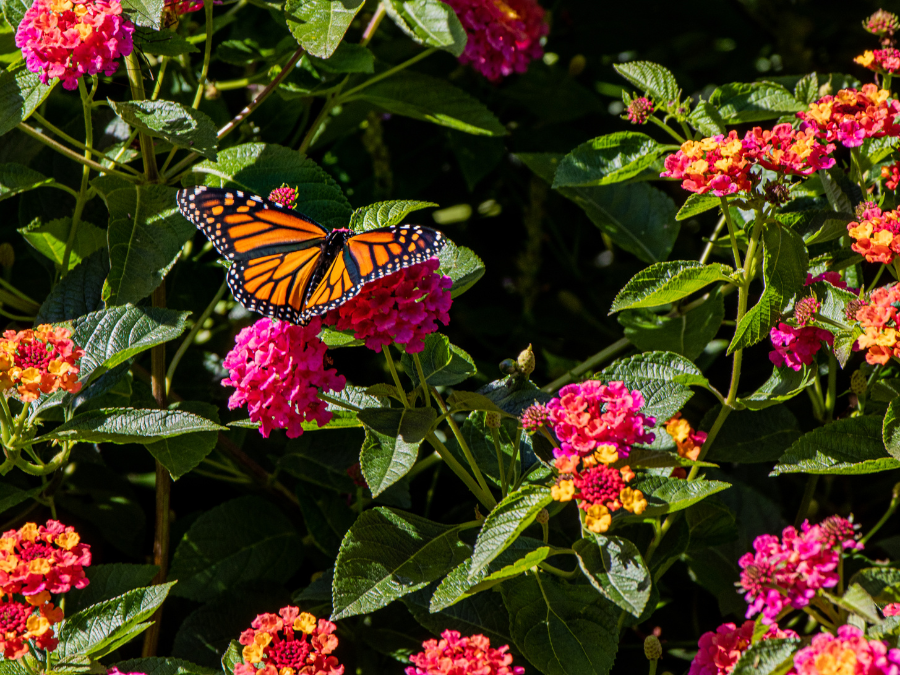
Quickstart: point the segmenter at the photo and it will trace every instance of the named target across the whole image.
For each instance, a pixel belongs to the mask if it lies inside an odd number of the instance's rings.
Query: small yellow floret
[[[575,491],[574,482],[570,480],[563,480],[551,487],[551,496],[555,501],[566,502],[573,499]]]

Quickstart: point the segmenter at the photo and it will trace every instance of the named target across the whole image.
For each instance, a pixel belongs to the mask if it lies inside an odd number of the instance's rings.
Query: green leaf
[[[642,519],[651,518],[685,509],[718,492],[728,489],[731,484],[720,481],[712,481],[701,478],[693,481],[658,476],[644,475],[633,480],[628,486],[636,490],[641,490],[648,502],[648,506],[640,516],[625,516],[631,519],[637,518]]]
[[[557,169],[553,183],[554,190],[563,187],[584,187],[613,184],[633,178],[651,166],[668,148],[660,144],[645,134],[634,132],[618,132],[596,138],[577,147],[562,159]]]
[[[462,90],[452,85],[445,79],[436,78],[409,70],[405,70],[363,89],[346,100],[364,100],[392,113],[436,124],[472,134],[492,136],[502,136],[508,133],[506,129],[486,106]]]
[[[714,91],[709,100],[710,104],[717,107],[720,117],[729,125],[773,119],[806,109],[805,105],[797,101],[790,92],[780,85],[769,82],[757,82],[753,83],[734,83],[723,85]]]
[[[140,624],[150,617],[166,598],[175,582],[130,591],[110,600],[89,607],[65,619],[58,628],[59,646],[53,655],[59,660],[68,660],[76,656],[94,656],[98,658],[109,651],[107,648],[132,631]]]
[[[216,160],[217,127],[210,117],[204,113],[176,102],[163,100],[153,101],[148,100],[138,101],[115,102],[110,100],[110,104],[116,114],[133,128],[155,138],[164,139],[176,147],[188,149],[212,160]]]
[[[26,227],[18,229],[22,235],[34,248],[53,262],[57,269],[62,269],[67,245],[71,230],[71,218],[65,217],[43,223],[37,218]],[[68,261],[68,269],[70,270],[83,260],[98,250],[106,248],[107,240],[107,232],[87,222],[82,221],[78,225]]]
[[[760,641],[751,645],[741,654],[732,671],[732,675],[771,675],[782,671],[781,667],[803,644],[799,638],[774,638]]]
[[[25,14],[31,5],[23,0],[2,0],[1,4],[3,15],[10,27],[15,30],[17,28]]]
[[[200,50],[175,31],[166,29],[156,31],[146,30],[133,33],[134,47],[144,53],[160,56],[177,56],[199,52]]]
[[[123,13],[137,26],[143,28],[150,28],[154,30],[160,30],[162,27],[162,15],[165,3],[165,0],[122,0]]]
[[[438,256],[441,264],[439,271],[442,275],[450,277],[453,282],[451,289],[451,295],[454,299],[460,296],[470,288],[484,275],[485,267],[481,259],[470,249],[466,247],[458,247],[448,240]]]
[[[0,72],[0,135],[6,134],[13,129],[20,123],[28,119],[31,115],[43,102],[49,94],[54,85],[45,85],[41,84],[38,74],[28,71],[24,61]]]
[[[288,27],[295,39],[309,54],[321,58],[327,58],[335,52],[354,18],[364,4],[364,0],[288,0],[284,9]]]
[[[822,184],[824,191],[829,203],[836,212],[843,213],[853,213],[853,201],[849,196],[848,189],[851,191],[857,187],[849,183],[846,175],[838,166],[828,170],[820,170],[816,173]]]
[[[192,663],[181,659],[158,657],[146,657],[117,662],[116,666],[122,672],[137,672],[143,675],[215,675],[219,671]]]
[[[738,537],[735,514],[724,504],[714,499],[707,499],[693,506],[686,510],[686,517],[689,528],[689,551],[705,551],[711,547],[729,543],[735,541]]]
[[[702,213],[721,206],[721,199],[710,194],[699,194],[691,193],[674,218],[678,221],[682,221],[693,217]]]
[[[649,570],[636,546],[631,542],[620,537],[596,535],[576,541],[572,547],[576,552],[580,567],[593,586],[612,602],[636,617],[641,617],[650,595],[652,584]]]
[[[354,522],[356,515],[347,502],[346,496],[307,483],[299,486],[295,491],[303,516],[304,522],[316,546],[331,558],[335,557],[339,549],[342,539]]]
[[[450,343],[448,338],[440,334],[434,333],[427,336],[424,341],[424,349],[418,355],[426,382],[432,386],[452,386],[460,383],[477,373],[474,361],[470,355],[460,348]],[[401,362],[414,387],[419,387],[418,371],[412,357],[407,353],[402,356]]]
[[[328,59],[322,59],[312,56],[308,57],[316,69],[328,73],[374,73],[375,59],[374,55],[368,47],[358,44],[347,42],[341,42],[336,51]]]
[[[730,267],[716,263],[707,265],[694,261],[674,261],[654,264],[646,268],[630,279],[617,295],[610,310],[610,314],[626,309],[646,308],[655,307],[671,303],[688,296],[710,284],[719,281],[729,281],[728,275],[733,271]]]
[[[192,172],[202,175],[203,184],[213,187],[235,186],[250,193],[266,196],[269,192],[285,183],[297,190],[296,210],[328,228],[346,227],[351,217],[352,210],[348,201],[335,181],[314,162],[294,150],[273,144],[247,143],[222,150],[219,154],[217,162],[204,161],[192,167]]]
[[[407,594],[420,589],[443,576],[462,561],[468,555],[468,549],[458,538],[459,527],[442,525],[412,514],[381,507],[377,507],[362,513],[345,537],[336,561],[333,590],[334,620],[374,611]]]
[[[715,106],[707,101],[700,100],[688,116],[688,121],[691,126],[699,131],[706,137],[710,137],[726,133],[725,123]],[[714,201],[719,202],[718,198],[710,196]],[[704,195],[691,195],[694,196],[706,196]]]
[[[456,411],[487,411],[501,413],[505,412],[492,401],[485,396],[476,392],[454,391],[447,399],[447,403],[451,410]]]
[[[66,596],[66,608],[69,613],[73,614],[92,605],[109,600],[132,590],[144,587],[151,583],[159,570],[156,565],[141,565],[118,563],[115,564],[94,565],[85,571],[90,582],[88,586],[82,589],[71,589]]]
[[[55,184],[55,180],[23,165],[11,163],[0,164],[0,201],[7,199],[22,193],[42,186]]]
[[[633,468],[664,468],[700,466],[716,467],[717,465],[709,462],[695,461],[681,457],[674,452],[638,447],[633,447],[627,458],[623,457],[612,465],[616,468],[627,466]]]
[[[390,201],[380,202],[354,210],[348,227],[354,232],[363,232],[374,229],[402,223],[408,214],[414,211],[439,205],[432,202],[411,201],[405,200],[398,201]]]
[[[106,201],[110,214],[108,236],[111,268],[104,290],[104,299],[108,306],[136,303],[151,294],[161,282],[179,254],[183,246],[194,234],[196,228],[179,213],[175,200],[176,189],[160,185],[142,185],[131,188],[116,190],[109,194]]]
[[[356,414],[360,421],[370,428],[384,435],[401,437],[405,443],[418,444],[427,434],[437,415],[434,408],[371,408],[360,411]]]
[[[43,491],[43,487],[38,487],[27,490],[23,490],[7,483],[0,483],[0,513],[1,513],[27,500],[34,498]]]
[[[367,428],[366,437],[361,450],[360,459],[362,472],[374,498],[406,475],[412,468],[416,461],[420,442],[407,442],[398,436],[388,436]]]
[[[900,461],[900,418],[900,399],[895,399],[890,402],[884,418],[883,427],[883,440],[885,448],[890,456]]]
[[[486,517],[477,538],[469,572],[469,579],[483,569],[501,553],[532,523],[541,510],[553,501],[548,487],[534,485],[525,485],[507,495]]]
[[[836,605],[856,615],[865,621],[873,624],[880,623],[882,620],[874,600],[869,594],[860,584],[852,583],[842,597],[838,597],[832,594],[825,592],[825,596]]]
[[[539,672],[549,675],[574,675],[587,674],[606,675],[611,670],[618,646],[617,620],[621,610],[597,594],[591,585],[568,583],[545,573],[526,574],[500,586],[504,602],[510,614],[510,628],[516,645]]]
[[[750,395],[737,399],[740,404],[751,410],[760,410],[787,401],[801,392],[813,382],[814,372],[810,367],[805,367],[800,371],[795,371],[789,368],[775,368],[768,380]]]
[[[101,408],[78,415],[48,433],[36,438],[35,442],[56,440],[95,443],[105,442],[118,444],[139,443],[200,431],[218,431],[227,429],[203,417],[188,412],[172,410],[122,408]]]
[[[402,601],[417,622],[436,635],[447,629],[456,630],[465,635],[482,634],[489,638],[493,644],[509,644],[515,650],[509,628],[510,624],[509,615],[503,604],[492,594],[481,594],[465,598],[451,606],[437,612],[430,611],[429,600],[431,593],[431,588],[424,588],[414,593],[404,596]],[[421,648],[416,644],[415,649]]]
[[[658,107],[664,108],[669,102],[678,99],[681,91],[673,74],[667,69],[656,63],[644,61],[634,61],[622,64],[617,64],[613,66],[616,71],[633,85],[646,93],[651,95]]]
[[[43,323],[58,323],[75,319],[103,307],[102,288],[109,271],[109,259],[107,250],[103,249],[96,252],[71,269],[69,273],[56,284],[42,305],[35,320],[36,325]],[[85,364],[82,360],[82,373]]]
[[[242,648],[238,640],[231,640],[227,649],[223,655],[221,660],[222,670],[226,673],[234,673],[234,667],[238,664],[243,663]]]
[[[759,411],[747,410],[734,411],[727,417],[706,458],[714,462],[756,463],[778,460],[781,456],[802,434],[797,420],[786,406],[779,405]],[[717,406],[709,412],[700,427],[707,430],[721,408]]]
[[[821,427],[803,435],[782,457],[780,461],[773,469],[771,475],[779,475],[787,473],[798,473],[835,475],[860,475],[900,468],[900,460],[889,455],[882,439],[882,420],[879,416],[868,415],[859,417],[840,419],[825,427]]]
[[[145,443],[146,450],[169,472],[173,480],[177,480],[198,466],[203,460],[218,444],[218,431],[202,431],[194,433],[184,434],[150,443]],[[184,401],[170,405],[168,409],[186,411],[219,422],[217,406],[208,403],[197,401]]]
[[[832,210],[818,209],[811,209],[802,211],[782,213],[776,217],[779,221],[801,235],[804,241],[808,245],[830,241],[837,239],[847,234],[847,224],[854,220],[855,216],[848,213],[838,213]]]
[[[872,598],[879,603],[885,604],[900,601],[900,569],[883,567],[872,567],[860,570],[851,577],[849,583],[851,585],[858,585]]]
[[[347,470],[359,461],[360,436],[358,431],[351,429],[337,429],[326,433],[314,434],[305,434],[298,438],[289,441],[284,455],[278,461],[279,468],[307,483],[311,483],[342,494],[354,493],[356,489],[354,482],[347,474]]]
[[[700,356],[708,344],[716,335],[721,327],[725,312],[723,295],[715,292],[703,302],[686,313],[676,316],[659,315],[648,309],[628,310],[619,315],[618,320],[624,329],[624,336],[641,351],[667,350],[693,360]]]
[[[263,499],[252,496],[244,496],[221,504],[207,511],[195,520],[179,542],[172,561],[169,578],[178,580],[175,595],[198,601],[209,601],[219,593],[233,588],[238,584],[253,580],[283,581],[299,569],[302,559],[301,540],[293,524],[275,507]]]
[[[594,377],[605,382],[614,381],[623,381],[629,389],[636,389],[642,392],[645,400],[645,405],[641,412],[655,417],[659,420],[667,420],[683,407],[692,394],[688,387],[675,380],[680,377],[685,376],[702,378],[702,373],[693,363],[678,355],[670,352],[649,352],[618,360]]]
[[[798,291],[802,288],[806,278],[808,266],[808,253],[800,236],[784,227],[776,226],[768,226],[763,235],[764,251],[763,274],[765,289],[757,304],[745,314],[735,329],[735,334],[728,348],[728,353],[751,346],[768,336],[770,328],[776,324],[783,309]]]
[[[560,194],[573,201],[583,209],[591,221],[617,245],[635,255],[644,262],[652,263],[665,259],[671,250],[680,228],[674,218],[676,210],[673,201],[661,191],[642,182],[581,188],[559,188]],[[553,184],[556,168],[564,155],[548,153],[520,154],[515,155],[536,174],[548,183]]]
[[[813,72],[802,77],[795,86],[794,91],[794,97],[801,103],[808,105],[816,100],[819,96],[819,84],[817,74]]]
[[[463,53],[467,40],[466,32],[452,8],[439,0],[387,0],[384,5],[388,14],[401,29],[416,42],[420,44],[445,50],[458,57]]]

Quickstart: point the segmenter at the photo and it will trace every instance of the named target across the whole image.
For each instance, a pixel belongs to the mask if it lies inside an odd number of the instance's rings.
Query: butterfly
[[[235,298],[246,308],[264,315],[302,325],[355,297],[365,284],[436,256],[444,246],[446,240],[439,231],[415,225],[394,225],[355,234],[346,228],[328,230],[308,217],[272,201],[237,190],[198,186],[178,191],[176,199],[180,212],[206,235],[220,254],[233,263],[228,270],[226,280]]]

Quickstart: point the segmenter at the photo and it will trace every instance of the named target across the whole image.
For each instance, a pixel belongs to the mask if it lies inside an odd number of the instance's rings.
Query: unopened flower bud
[[[857,321],[856,316],[859,310],[867,306],[866,301],[860,298],[850,301],[845,308],[845,315],[848,320],[853,321]]]
[[[879,37],[891,36],[900,27],[900,23],[896,15],[880,8],[863,22],[863,26],[866,31]]]
[[[474,508],[474,512],[475,520],[480,521],[481,521],[485,520],[485,516],[481,514],[481,513],[477,504],[476,504]]]
[[[807,296],[798,301],[795,305],[794,310],[794,317],[799,325],[804,326],[811,323],[820,307],[819,301],[814,296]]]
[[[516,362],[511,359],[505,359],[499,364],[499,368],[502,373],[508,375],[516,374],[518,372],[518,368]]]
[[[767,183],[764,188],[765,198],[768,203],[775,205],[784,204],[790,200],[790,190],[788,186],[780,183]]]
[[[517,362],[518,370],[526,376],[531,374],[535,368],[535,357],[530,343],[529,346],[518,355]]]
[[[851,375],[850,388],[851,392],[858,397],[864,395],[867,389],[867,381],[865,376],[861,370],[857,370]]]
[[[12,267],[15,261],[15,254],[12,245],[8,243],[2,243],[0,246],[0,266],[8,268],[8,267]]]
[[[626,118],[633,124],[637,124],[642,125],[646,123],[650,115],[654,110],[654,106],[651,100],[646,97],[639,97],[632,100],[628,106],[626,112]]]
[[[870,201],[865,201],[867,202],[862,202],[855,207],[855,214],[858,220],[867,219],[866,216],[868,211],[878,208],[877,204]]]
[[[892,498],[895,499],[900,499],[900,482],[899,482],[893,487],[892,494]]]
[[[492,429],[499,429],[501,425],[501,417],[500,413],[492,411],[486,412],[485,420],[485,424],[487,428]]]
[[[548,523],[550,518],[549,512],[545,507],[536,515],[536,522],[539,524],[544,525]]]
[[[579,75],[585,69],[586,63],[586,59],[583,55],[579,54],[571,59],[568,69],[570,76],[575,77]]]
[[[204,86],[204,98],[207,100],[214,100],[219,98],[220,93],[218,89],[213,82],[207,82]]]
[[[663,650],[659,639],[654,635],[648,635],[644,641],[644,651],[645,655],[648,660],[658,660],[662,655]]]

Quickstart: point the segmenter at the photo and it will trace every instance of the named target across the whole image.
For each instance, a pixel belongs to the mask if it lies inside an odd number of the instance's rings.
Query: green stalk
[[[448,415],[446,419],[448,424],[462,451],[483,493],[488,496],[492,508],[496,503],[469,446],[452,416]],[[442,412],[446,414],[449,410],[445,403],[436,390],[432,387],[432,393]]]
[[[426,379],[424,373],[418,353],[413,353],[412,356],[417,370],[417,374],[421,385],[425,403],[429,407],[431,407],[431,400]]]
[[[649,121],[655,124],[666,132],[673,137],[673,139],[677,141],[679,145],[683,144],[685,142],[685,138],[682,137],[664,122],[660,120],[654,115],[650,115],[648,118]]]
[[[405,409],[410,407],[409,402],[404,389],[402,385],[387,344],[382,346],[382,351],[385,357],[391,374]]]
[[[16,128],[32,138],[46,145],[62,155],[78,163],[89,167],[99,173],[117,176],[132,183],[137,183],[141,181],[141,177],[128,174],[111,168],[107,168],[92,160],[84,157],[75,152],[58,142],[39,132],[23,122],[18,124]]]
[[[215,307],[221,299],[227,287],[226,282],[223,281],[214,297],[197,320],[188,335],[181,344],[172,359],[166,374],[166,393],[170,393],[171,385],[175,371],[182,358],[202,328],[203,324],[211,314]]]
[[[132,51],[125,59],[126,70],[130,84],[132,97],[136,101],[141,101],[146,99],[143,82],[143,78],[140,65],[136,51]],[[154,147],[151,137],[143,132],[138,134],[144,168],[144,175],[147,182],[156,183],[159,179]]]
[[[108,157],[102,152],[92,148],[74,138],[55,126],[35,111],[31,116],[38,121],[40,125],[69,143],[84,151],[88,152],[102,161],[104,160],[109,161],[118,168],[136,175],[141,174],[133,168]]]
[[[498,462],[498,469],[501,480],[501,491],[502,497],[506,497],[508,493],[508,483],[505,470],[504,469],[503,454],[499,438],[499,433],[498,429],[492,427],[490,431]]]
[[[622,338],[590,357],[574,368],[542,388],[543,392],[553,392],[601,364],[615,357],[630,346],[630,342],[627,338]]]
[[[720,197],[721,206],[721,210],[727,225],[736,269],[742,268],[742,263],[736,237],[736,229],[725,197]],[[748,257],[750,257],[749,250],[748,251]]]
[[[794,523],[794,527],[799,529],[808,514],[809,507],[813,499],[819,478],[818,474],[813,474],[808,477],[806,485]]]
[[[72,249],[75,242],[77,230],[87,197],[90,174],[90,166],[84,165],[82,171],[82,178],[71,223],[70,229],[65,248],[62,263],[61,276],[65,277],[68,272]],[[84,153],[85,159],[90,159],[93,145],[93,131],[91,111],[91,104],[96,87],[93,85],[89,95],[86,89],[83,78],[78,78],[78,86],[81,97],[84,118],[85,132],[85,143]]]
[[[860,540],[862,544],[866,544],[876,532],[880,530],[883,525],[890,519],[900,505],[900,483],[894,486],[892,499],[887,510],[881,518],[869,531],[864,537]]]
[[[355,94],[370,86],[395,74],[411,66],[436,52],[437,48],[429,48],[421,52],[415,56],[382,73],[376,75],[357,86],[340,95],[338,103],[345,103]]]
[[[488,509],[492,509],[497,503],[489,492],[485,493],[464,467],[432,432],[427,435],[426,439],[432,446],[439,456],[464,483],[480,503]]]

